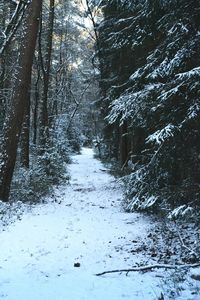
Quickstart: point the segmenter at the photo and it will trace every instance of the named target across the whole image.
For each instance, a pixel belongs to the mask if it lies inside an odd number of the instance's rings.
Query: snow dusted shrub
[[[148,170],[144,168],[141,168],[129,175],[123,178],[123,179],[125,186],[125,194],[126,198],[125,207],[127,211],[156,209],[155,208],[157,204],[158,206],[159,201],[159,197],[154,194],[156,192],[152,190],[152,181],[148,179],[151,178],[151,177]]]
[[[48,144],[45,150],[35,146],[31,145],[30,150],[30,165],[29,169],[22,168],[19,160],[17,163],[13,180],[11,192],[11,199],[17,200],[21,201],[36,202],[42,197],[51,192],[53,185],[57,185],[67,181],[69,179],[69,175],[67,172],[67,164],[71,162],[70,155],[74,150],[71,145],[71,141],[69,141],[67,127],[66,119],[63,117],[58,120],[55,123],[52,127],[49,132],[49,137]],[[73,131],[71,128],[70,132]]]
[[[82,141],[81,140],[81,135],[78,129],[74,126],[70,126],[68,130],[67,137],[68,141],[71,151],[76,153],[80,153]]]
[[[53,185],[56,185],[66,181],[69,179],[69,175],[66,169],[66,163],[63,162],[63,158],[61,156],[55,148],[52,148],[47,151],[41,156],[36,157],[32,157],[31,161],[31,165],[29,169],[23,168],[18,168],[15,172],[14,180],[13,180],[11,192],[11,199],[22,201],[31,202],[36,202],[51,191]]]
[[[66,164],[63,159],[63,158],[58,151],[57,148],[51,147],[53,148],[48,149],[42,156],[39,156],[38,160],[39,164],[44,170],[44,171],[48,178],[51,184],[56,185],[54,184],[59,184],[64,180],[69,179],[69,175],[67,173],[66,168]]]
[[[36,202],[43,196],[49,192],[50,192],[50,181],[47,176],[47,175],[44,170],[44,168],[40,166],[38,162],[32,166],[28,169],[24,168],[19,168],[15,173],[15,175],[12,183],[11,192],[11,199],[15,201],[18,200],[18,201],[29,202]]]
[[[30,207],[28,204],[23,203],[23,206],[21,201],[13,202],[9,202],[7,203],[0,201],[0,225],[3,226],[10,224],[15,221],[20,219],[24,212],[25,212],[29,211]]]
[[[176,270],[168,272],[167,273],[164,279],[161,280],[161,284],[163,291],[164,299],[170,299],[168,300],[179,299],[189,299],[193,300],[198,299],[199,291],[200,293],[199,287],[196,283],[191,277],[191,271],[186,270],[182,269],[183,270],[178,269],[180,270]],[[190,287],[189,289],[187,288]]]
[[[191,206],[186,205],[183,205],[179,206],[172,211],[170,213],[168,217],[170,218],[168,219],[173,219],[184,218],[188,217],[192,215],[194,210]]]
[[[70,157],[69,159],[70,154],[74,153],[79,153],[81,148],[82,141],[81,138],[81,134],[79,131],[78,127],[73,122],[69,124],[69,122],[70,116],[66,114],[66,115],[59,117],[55,121],[54,129],[53,129],[51,134],[52,138],[52,144],[56,147],[59,154],[63,157],[64,161],[69,163],[70,161]]]
[[[182,209],[177,211],[175,209],[175,214],[181,216],[181,212],[183,212],[182,217],[185,218],[188,216],[196,216],[196,211],[198,211],[199,200],[200,194],[199,185],[197,181],[198,176],[196,172],[198,167],[199,162],[192,155],[191,151],[187,151],[187,147],[179,143],[179,138],[174,143],[173,136],[172,141],[166,140],[161,148],[159,147],[153,153],[150,160],[145,164],[137,164],[133,165],[131,174],[126,176],[124,179],[126,200],[126,209],[130,211],[137,210],[161,210],[166,211],[167,214],[178,207],[190,207],[190,210],[183,211]],[[184,148],[185,154],[183,151]]]

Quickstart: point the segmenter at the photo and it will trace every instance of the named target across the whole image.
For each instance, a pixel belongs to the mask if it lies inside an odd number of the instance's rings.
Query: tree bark
[[[39,97],[39,88],[40,72],[40,68],[38,64],[37,66],[37,78],[35,83],[34,84],[34,103],[33,120],[33,144],[36,145],[37,143],[38,119],[38,113]]]
[[[120,129],[120,143],[119,147],[120,157],[120,162],[121,166],[125,167],[127,165],[128,161],[127,162],[128,156],[128,148],[127,129],[127,125],[125,121],[124,124],[121,125],[119,129]]]
[[[23,167],[28,169],[29,167],[29,156],[30,148],[29,144],[30,136],[30,90],[29,92],[27,102],[28,102],[25,113],[24,114],[24,118],[21,135],[21,163]]]
[[[15,83],[11,101],[10,109],[6,117],[3,130],[3,142],[1,147],[0,162],[0,199],[3,201],[8,201],[9,197],[11,183],[16,160],[17,150],[20,135],[25,112],[28,105],[28,95],[31,82],[31,77],[33,60],[37,37],[39,21],[42,5],[42,0],[32,0],[28,7],[26,16],[25,21],[24,32],[21,45],[18,65]]]
[[[50,74],[51,63],[52,49],[53,32],[54,22],[54,10],[55,0],[49,0],[49,10],[48,29],[47,34],[46,49],[43,61],[41,45],[40,43],[40,51],[41,61],[43,80],[43,91],[41,105],[40,126],[40,135],[39,137],[40,141],[41,153],[43,153],[47,145],[49,137],[49,127],[48,106],[48,94],[49,90]],[[42,28],[39,29],[42,30]]]

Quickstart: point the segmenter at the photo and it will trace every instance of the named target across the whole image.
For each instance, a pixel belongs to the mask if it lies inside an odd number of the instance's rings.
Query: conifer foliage
[[[105,119],[104,140],[107,150],[105,154],[115,158],[123,168],[128,167],[131,172],[125,178],[127,190],[127,210],[158,207],[173,208],[179,205],[194,206],[199,204],[200,190],[200,129],[200,104],[199,99],[200,83],[200,28],[200,1],[186,0],[181,1],[149,0],[111,0],[102,2],[102,8],[104,15],[104,20],[98,25],[99,38],[101,46],[99,53],[100,62],[103,66],[100,83],[103,107],[102,114]]]

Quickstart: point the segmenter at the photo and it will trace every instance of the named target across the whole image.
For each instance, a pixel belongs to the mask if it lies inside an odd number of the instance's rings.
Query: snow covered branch
[[[12,16],[6,28],[3,33],[4,39],[4,40],[0,48],[0,57],[1,57],[10,43],[20,25],[24,16],[25,11],[29,3],[30,2],[18,1],[20,2],[16,2],[16,7]]]
[[[135,267],[128,269],[119,269],[107,271],[103,271],[105,272],[94,274],[97,276],[101,276],[106,274],[115,273],[119,273],[126,272],[128,274],[130,272],[134,272],[147,271],[158,268],[170,269],[183,268],[192,268],[199,267],[200,265],[200,263],[195,263],[197,264],[190,264],[178,265],[162,264],[146,265],[148,266]]]

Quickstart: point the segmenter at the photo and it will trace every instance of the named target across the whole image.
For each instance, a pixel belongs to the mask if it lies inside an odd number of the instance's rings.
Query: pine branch
[[[107,271],[103,271],[105,272],[94,274],[97,276],[101,276],[106,274],[115,273],[119,273],[126,272],[128,274],[130,272],[135,272],[146,271],[157,268],[173,269],[180,268],[190,268],[199,267],[200,265],[200,263],[195,263],[197,264],[190,264],[178,265],[160,264],[148,265],[139,267],[135,267],[128,269],[119,269]]]

